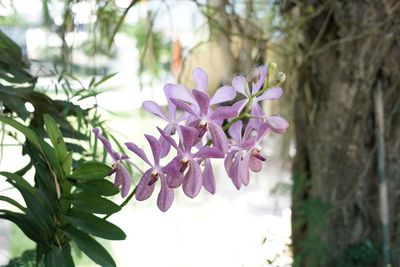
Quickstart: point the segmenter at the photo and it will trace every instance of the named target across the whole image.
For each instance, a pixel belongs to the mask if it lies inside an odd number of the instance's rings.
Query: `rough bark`
[[[285,15],[289,24],[297,23],[296,44],[296,51],[301,57],[293,57],[296,62],[296,69],[292,76],[296,90],[294,101],[294,120],[297,150],[293,171],[294,186],[293,195],[293,250],[295,258],[295,266],[378,266],[382,261],[382,229],[380,220],[379,182],[377,170],[377,145],[375,137],[377,123],[375,119],[374,100],[375,91],[380,87],[383,93],[386,173],[388,183],[390,244],[392,266],[400,266],[400,128],[400,4],[396,1],[301,1],[296,5],[286,5]]]

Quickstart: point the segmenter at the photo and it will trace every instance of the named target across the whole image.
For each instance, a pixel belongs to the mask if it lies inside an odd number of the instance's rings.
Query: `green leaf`
[[[61,267],[74,267],[75,265],[72,258],[71,253],[71,246],[68,244],[64,244],[61,249],[58,247],[53,247],[45,252],[45,266],[50,267],[50,266]]]
[[[101,245],[93,238],[84,232],[77,229],[70,224],[65,230],[67,235],[71,238],[84,253],[96,263],[104,267],[116,267],[116,264],[111,256],[105,248]]]
[[[101,180],[86,181],[78,182],[73,182],[74,186],[88,192],[104,196],[111,196],[115,195],[119,193],[119,189],[114,186],[110,181],[103,179]]]
[[[113,169],[109,166],[102,163],[96,162],[86,162],[88,163],[83,163],[77,170],[72,173],[72,175],[67,176],[67,178],[81,180],[96,180],[101,179],[109,175],[112,170]]]
[[[56,159],[56,155],[52,147],[48,144],[39,138],[35,131],[12,119],[4,116],[0,115],[0,122],[2,122],[7,124],[24,134],[27,139],[40,151],[42,155],[44,155],[58,175],[61,175],[61,169],[60,165]]]
[[[69,214],[67,216],[72,225],[89,234],[106,239],[113,240],[125,240],[126,236],[122,229],[104,219],[98,217],[89,213],[74,209],[71,209]]]
[[[19,131],[24,134],[27,139],[43,154],[43,150],[40,143],[40,140],[37,134],[31,129],[12,119],[4,116],[0,115],[0,122],[2,122],[9,125]]]
[[[46,128],[46,131],[52,143],[56,153],[58,160],[62,163],[66,160],[68,153],[63,137],[59,128],[54,119],[50,116],[46,114],[44,116],[44,120]],[[70,173],[65,170],[64,169],[64,173]]]
[[[72,166],[73,160],[73,153],[71,152],[69,152],[66,157],[65,159],[62,163],[62,169],[63,169],[65,174],[69,174]]]
[[[71,195],[70,202],[78,209],[92,213],[103,214],[110,214],[120,211],[121,207],[109,200],[100,196],[91,193],[85,192],[76,193]]]
[[[8,220],[16,224],[22,231],[27,237],[35,242],[43,242],[43,237],[39,234],[41,234],[36,227],[36,223],[34,222],[25,214],[13,212],[6,210],[0,210],[0,218]]]
[[[48,205],[45,205],[46,200],[43,195],[38,193],[36,188],[33,187],[26,181],[20,176],[16,174],[7,172],[0,172],[0,175],[6,177],[8,182],[16,188],[21,194],[27,206],[26,210],[27,214],[36,225],[38,231],[39,230],[49,238],[52,234],[53,230],[52,228],[53,224],[52,219],[52,210],[48,208]]]
[[[1,196],[0,194],[0,201],[3,201],[9,203],[9,204],[14,206],[20,209],[20,210],[25,212],[26,210],[26,208],[24,207],[16,201],[15,200],[10,198],[6,196]]]

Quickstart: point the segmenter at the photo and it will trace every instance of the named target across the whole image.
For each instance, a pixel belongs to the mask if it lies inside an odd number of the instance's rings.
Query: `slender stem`
[[[137,189],[137,185],[133,190],[128,196],[125,200],[125,201],[120,204],[119,206],[121,209],[128,204],[128,203],[132,198],[135,194]],[[110,217],[113,213],[109,214],[102,218],[105,219],[106,219]]]

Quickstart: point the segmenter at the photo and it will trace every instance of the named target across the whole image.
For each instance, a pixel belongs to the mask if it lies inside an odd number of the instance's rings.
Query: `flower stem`
[[[125,206],[127,205],[127,204],[132,198],[135,194],[136,193],[137,185],[133,190],[128,196],[125,200],[125,201],[120,204],[119,206],[121,209]],[[110,217],[113,213],[109,213],[111,214],[108,214],[104,217],[102,218],[105,220]]]

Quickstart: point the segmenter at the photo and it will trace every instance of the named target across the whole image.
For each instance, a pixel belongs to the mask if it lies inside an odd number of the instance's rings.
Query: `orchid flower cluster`
[[[175,189],[182,186],[184,194],[192,199],[198,195],[202,187],[212,194],[216,192],[216,185],[215,176],[212,169],[211,159],[224,158],[224,164],[227,174],[237,189],[249,184],[250,172],[260,172],[265,158],[261,153],[262,149],[260,144],[268,132],[284,133],[288,127],[288,122],[280,116],[264,114],[259,102],[266,100],[271,100],[280,98],[283,92],[278,85],[284,81],[285,75],[279,71],[270,81],[272,70],[277,67],[275,63],[268,66],[261,66],[254,70],[246,77],[240,75],[233,78],[231,86],[225,85],[216,90],[211,98],[208,93],[208,75],[201,69],[195,68],[192,75],[197,88],[190,90],[179,84],[166,84],[163,89],[168,102],[168,112],[164,111],[162,107],[153,101],[145,101],[142,108],[166,121],[167,125],[162,129],[158,127],[159,137],[145,135],[152,152],[152,161],[142,149],[132,142],[125,143],[126,147],[147,164],[148,169],[142,173],[140,181],[133,192],[137,200],[142,201],[148,199],[152,194],[158,181],[161,185],[157,200],[157,205],[161,211],[167,211],[173,203]],[[131,176],[122,163],[124,161],[133,164],[126,155],[121,155],[113,150],[109,141],[96,128],[92,131],[103,144],[106,150],[113,160],[112,168],[115,175],[115,186],[120,187],[122,197],[128,196],[131,185]],[[162,163],[163,159],[168,157],[173,152],[172,160]]]

